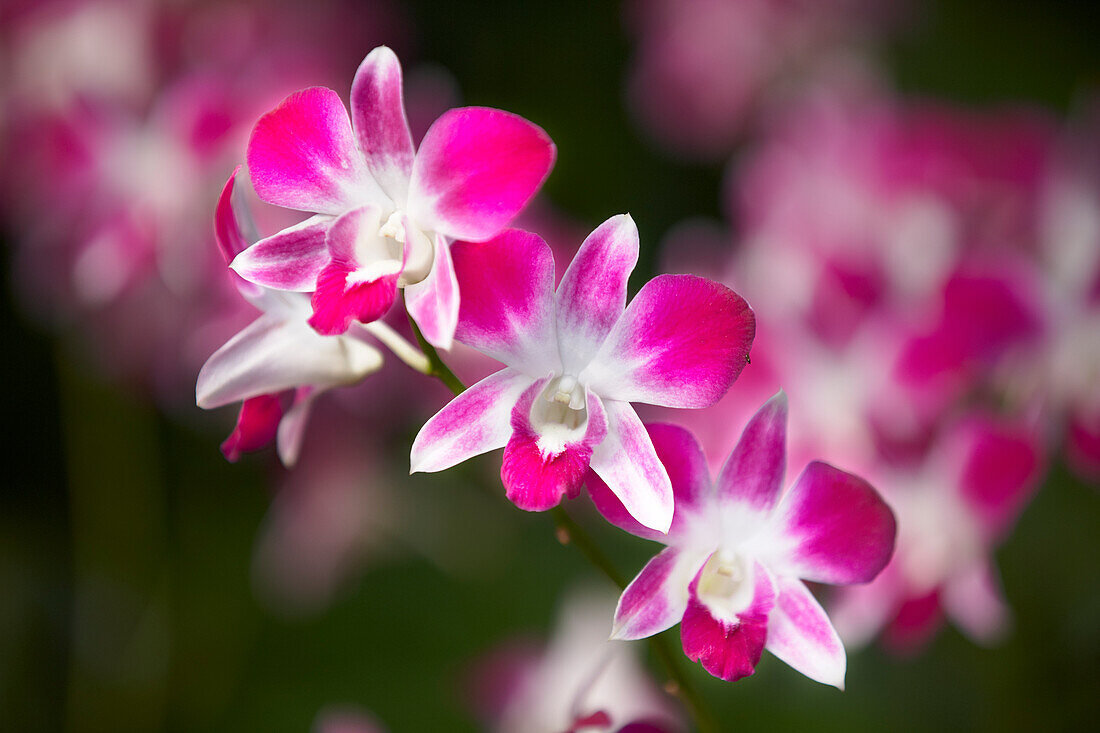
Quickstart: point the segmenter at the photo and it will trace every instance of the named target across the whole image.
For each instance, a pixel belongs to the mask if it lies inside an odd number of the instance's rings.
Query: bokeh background
[[[8,475],[0,491],[0,727],[5,730],[308,731],[324,710],[369,711],[393,731],[479,730],[478,660],[510,639],[546,639],[564,597],[579,583],[611,588],[571,549],[560,546],[549,517],[518,512],[502,498],[491,457],[437,476],[405,476],[408,446],[420,423],[447,395],[409,380],[393,358],[384,374],[331,396],[315,416],[299,468],[288,474],[268,450],[229,464],[217,450],[232,424],[231,408],[207,414],[193,407],[193,376],[207,355],[252,316],[231,304],[212,238],[212,206],[256,116],[297,87],[323,83],[346,95],[355,67],[374,44],[392,45],[404,63],[414,135],[446,107],[461,103],[504,107],[542,125],[558,144],[558,162],[526,224],[567,254],[593,226],[615,212],[631,212],[644,245],[634,288],[663,267],[735,255],[755,226],[751,212],[737,203],[746,170],[814,104],[924,105],[975,122],[962,147],[990,142],[993,160],[1009,159],[1026,145],[1002,127],[1022,118],[1087,181],[1097,175],[1100,8],[1067,0],[909,0],[905,2],[772,3],[797,19],[759,20],[761,2],[704,3],[484,2],[4,2],[0,7],[0,236],[5,247],[3,447]],[[754,676],[732,685],[689,671],[728,730],[1067,730],[1092,728],[1100,711],[1100,492],[1088,455],[1070,463],[1063,429],[1044,433],[1038,489],[995,551],[1013,627],[997,644],[977,644],[950,624],[917,646],[873,645],[851,654],[845,693],[810,682],[767,655]],[[641,568],[653,548],[607,528],[579,501],[571,509],[627,574]],[[1068,411],[1100,391],[1100,370],[1086,365]],[[1095,356],[1100,334],[1087,326],[1069,340]],[[744,416],[734,410],[717,432],[735,435]],[[686,59],[698,49],[719,49],[694,68]],[[692,33],[677,29],[693,13],[703,18]],[[831,142],[824,125],[802,143]],[[1085,205],[1100,210],[1096,189],[1085,189]],[[736,282],[748,294],[770,284]]]

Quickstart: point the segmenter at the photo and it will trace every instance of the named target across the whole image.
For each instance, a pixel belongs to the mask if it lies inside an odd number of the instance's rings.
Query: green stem
[[[648,637],[650,645],[668,676],[667,690],[681,699],[693,717],[701,733],[710,733],[718,731],[718,727],[706,707],[705,703],[686,675],[674,650],[670,646],[665,634]],[[621,590],[627,586],[627,579],[619,572],[586,531],[560,505],[549,510],[557,527],[559,539],[564,544],[573,544],[589,562]],[[417,325],[410,317],[410,324],[418,344],[431,364],[429,375],[437,378],[457,396],[465,391],[466,387],[442,360],[435,348],[426,341]]]
[[[441,359],[436,349],[426,340],[421,331],[413,319],[409,315],[409,321],[414,335],[421,350],[429,360],[430,368],[428,375],[437,378],[457,396],[465,391],[466,387],[461,381]]]

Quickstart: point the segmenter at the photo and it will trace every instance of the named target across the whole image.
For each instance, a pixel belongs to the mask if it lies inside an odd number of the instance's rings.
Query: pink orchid
[[[321,336],[308,325],[310,311],[308,298],[303,294],[282,292],[258,286],[238,279],[240,294],[264,313],[210,356],[198,374],[195,399],[200,407],[209,409],[244,400],[236,428],[222,448],[227,458],[235,461],[242,451],[260,449],[276,436],[280,457],[287,466],[296,461],[310,408],[317,395],[331,387],[355,383],[383,366],[380,350],[362,340],[359,332],[337,337]],[[215,235],[228,262],[248,244],[232,204],[236,174],[235,170],[222,192],[215,214]],[[284,415],[283,403],[291,405]]]
[[[897,551],[884,572],[871,584],[843,589],[832,609],[837,628],[848,644],[864,644],[887,626],[886,640],[894,647],[913,650],[927,641],[939,626],[943,611],[973,640],[987,644],[996,641],[1008,628],[1010,616],[991,557],[1038,485],[1044,463],[1040,441],[1034,431],[1019,424],[985,415],[972,415],[945,430],[924,464],[913,469],[884,473],[883,485],[892,487],[887,496],[899,519]]]
[[[745,301],[730,289],[701,277],[663,274],[645,285],[627,308],[627,280],[638,259],[638,231],[629,214],[609,218],[586,239],[554,292],[554,259],[548,245],[535,234],[510,229],[488,243],[455,245],[454,262],[458,277],[469,296],[463,299],[456,338],[507,365],[454,399],[423,426],[411,449],[411,471],[436,472],[496,448],[505,447],[501,476],[509,499],[524,510],[541,511],[555,506],[565,494],[576,495],[589,467],[604,479],[639,523],[664,532],[673,517],[672,485],[631,402],[686,408],[704,408],[723,396],[743,369],[755,332],[755,316]]]
[[[459,309],[459,293],[447,239],[483,241],[495,236],[532,198],[552,168],[556,148],[543,129],[514,114],[490,108],[471,107],[448,110],[430,128],[415,151],[403,103],[401,66],[393,52],[384,45],[373,50],[360,65],[352,85],[350,118],[336,92],[319,86],[294,93],[256,123],[246,155],[257,193],[265,202],[317,214],[254,245],[237,257],[231,266],[249,281],[282,291],[313,292],[311,325],[322,335],[343,334],[352,321],[371,322],[384,315],[396,298],[396,288],[404,287],[408,310],[431,344],[447,349],[451,345]]]
[[[671,733],[684,730],[682,715],[672,700],[655,685],[640,663],[634,645],[606,639],[606,617],[614,603],[614,596],[584,588],[570,592],[559,609],[553,634],[546,647],[514,641],[495,649],[473,667],[471,695],[482,719],[482,729],[502,733]]]
[[[732,681],[752,674],[765,648],[800,672],[817,681],[842,688],[846,664],[845,651],[831,622],[802,581],[836,584],[865,583],[874,578],[888,562],[894,547],[895,520],[888,506],[865,480],[821,462],[811,462],[788,492],[780,497],[786,459],[787,396],[780,391],[751,419],[717,479],[712,483],[701,448],[689,431],[673,425],[650,425],[650,436],[672,479],[676,500],[676,514],[667,538],[637,525],[611,491],[596,478],[588,482],[595,505],[608,520],[626,531],[667,545],[627,587],[619,601],[612,638],[637,639],[659,633],[680,621],[684,652],[713,675]]]

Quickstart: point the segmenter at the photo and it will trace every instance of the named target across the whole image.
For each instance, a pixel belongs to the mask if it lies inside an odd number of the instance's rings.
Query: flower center
[[[743,555],[722,550],[713,554],[704,566],[696,590],[697,595],[715,618],[731,623],[737,623],[737,616],[751,605],[754,593],[754,575],[752,562]]]
[[[431,271],[435,253],[432,237],[415,226],[406,228],[404,211],[398,209],[393,211],[378,231],[379,237],[393,241],[398,260],[402,259],[404,249],[408,247],[408,255],[400,281],[401,286],[414,284],[423,281]]]
[[[539,435],[538,444],[541,451],[545,454],[556,455],[564,450],[566,444],[581,441],[587,429],[588,418],[585,389],[573,375],[564,375],[551,379],[533,405],[530,418],[532,426]]]

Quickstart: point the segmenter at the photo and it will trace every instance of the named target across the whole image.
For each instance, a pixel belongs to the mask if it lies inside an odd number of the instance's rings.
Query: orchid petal
[[[424,424],[413,442],[410,459],[411,467],[410,472],[437,472],[453,466],[475,456],[505,446],[512,433],[510,418],[513,407],[520,396],[533,383],[530,378],[512,369],[504,369],[485,378],[456,397]]]
[[[334,220],[330,216],[317,215],[254,244],[239,253],[232,261],[231,268],[247,281],[263,286],[286,291],[309,292],[315,289],[318,276],[331,258],[325,243],[327,233]]]
[[[323,390],[307,386],[296,389],[291,407],[287,410],[279,424],[276,439],[277,450],[280,460],[286,468],[292,468],[296,465],[301,449],[309,417],[315,400]]]
[[[234,201],[236,177],[241,169],[239,165],[228,179],[219,197],[215,211],[215,240],[223,257],[228,265],[242,252],[250,246],[250,239],[242,230],[238,209]],[[235,273],[232,274],[233,281],[242,297],[253,303],[262,297],[262,289],[254,284],[245,280]]]
[[[607,436],[594,450],[591,460],[591,468],[618,498],[629,513],[643,526],[665,533],[670,529],[674,511],[673,491],[669,476],[657,455],[652,440],[632,406],[627,403],[605,400],[602,404],[607,417]]]
[[[403,101],[402,69],[396,56],[389,47],[379,46],[369,53],[358,68],[353,82],[351,94],[351,110],[352,124],[367,166],[371,174],[388,196],[401,207],[407,199],[409,180],[411,176],[415,151]]]
[[[991,644],[1003,638],[1011,623],[1011,612],[1005,602],[996,569],[986,562],[979,562],[948,580],[943,589],[941,600],[945,611],[960,628],[972,639],[983,644]]]
[[[698,532],[701,526],[691,518],[705,514],[712,488],[705,456],[695,437],[686,429],[676,425],[651,424],[646,426],[658,458],[668,473],[674,496],[674,516],[668,535],[642,526],[625,508],[618,498],[597,475],[591,474],[587,482],[588,491],[597,509],[606,520],[627,532],[646,539],[672,544],[671,540],[687,536],[688,532]]]
[[[449,244],[437,235],[434,250],[434,259],[430,273],[425,280],[405,287],[406,308],[419,327],[424,337],[431,345],[447,351],[452,347],[460,310],[460,292]]]
[[[757,564],[753,599],[749,608],[738,614],[738,621],[734,623],[714,618],[695,592],[700,578],[698,573],[690,585],[688,606],[681,623],[681,640],[685,654],[693,661],[699,661],[710,674],[728,681],[734,681],[753,674],[764,649],[767,634],[768,616],[775,602],[775,588],[767,572]]]
[[[636,640],[662,632],[679,622],[687,608],[689,596],[688,587],[692,580],[706,562],[709,554],[682,550],[670,547],[663,550],[651,560],[626,588],[618,602],[611,639]]]
[[[560,370],[560,364],[555,346],[553,300],[554,266],[553,254],[548,245],[537,235],[516,229],[508,229],[485,243],[455,243],[451,252],[457,279],[463,291],[455,339],[537,379]]]
[[[356,147],[348,115],[338,95],[332,89],[312,87],[290,95],[277,107],[260,118],[253,129],[248,145],[247,160],[255,192],[266,202],[283,207],[325,214],[337,215],[368,200],[379,200],[385,196],[367,172],[362,156]]]
[[[235,189],[235,183],[236,177],[241,170],[241,166],[237,166],[225,184],[217,202],[215,213],[215,239],[221,253],[227,265],[232,262],[235,257],[250,246],[240,228],[234,208],[232,199]]]
[[[411,216],[423,226],[455,239],[480,242],[491,238],[520,212],[535,194],[549,173],[555,158],[555,146],[544,130],[519,116],[496,109],[469,107],[449,110],[433,123],[422,141],[414,162],[408,203]]]
[[[279,395],[267,394],[250,398],[243,401],[234,430],[221,445],[221,451],[227,460],[236,463],[243,453],[256,451],[265,447],[274,439],[283,413]]]
[[[893,513],[873,488],[863,479],[819,461],[809,463],[777,508],[773,524],[762,533],[759,557],[776,573],[824,583],[841,584],[869,582],[883,569],[891,557],[895,543],[896,525]]]
[[[991,540],[999,538],[1011,525],[1020,511],[1037,488],[1043,465],[1042,450],[1038,436],[1025,428],[984,417],[969,420],[957,431],[956,440],[965,447],[965,460],[959,483],[959,489],[962,497],[980,521],[984,535]]]
[[[382,354],[371,345],[355,340],[324,337],[318,335],[304,322],[287,321],[272,314],[265,314],[241,331],[213,354],[200,370],[196,390],[197,404],[207,409],[265,394],[269,394],[304,385],[326,387],[354,383],[382,366]]]
[[[627,213],[609,218],[585,239],[564,275],[556,293],[558,343],[563,365],[567,373],[579,374],[593,358],[625,309],[627,294],[627,281],[638,260],[639,238],[635,222]]]
[[[779,500],[786,466],[786,430],[788,407],[787,395],[781,390],[761,407],[745,427],[740,439],[724,465],[717,482],[718,495],[724,504],[743,507],[751,511],[767,515]]]
[[[795,578],[781,577],[776,580],[778,595],[776,603],[769,616],[767,630],[766,649],[799,672],[816,681],[843,689],[846,666],[846,654],[840,639],[824,610],[802,582]]]
[[[692,275],[661,275],[647,283],[628,306],[581,379],[598,393],[611,399],[627,402],[640,402],[669,407],[705,408],[722,397],[744,368],[755,333],[755,316],[745,301],[731,290],[717,283]]]

